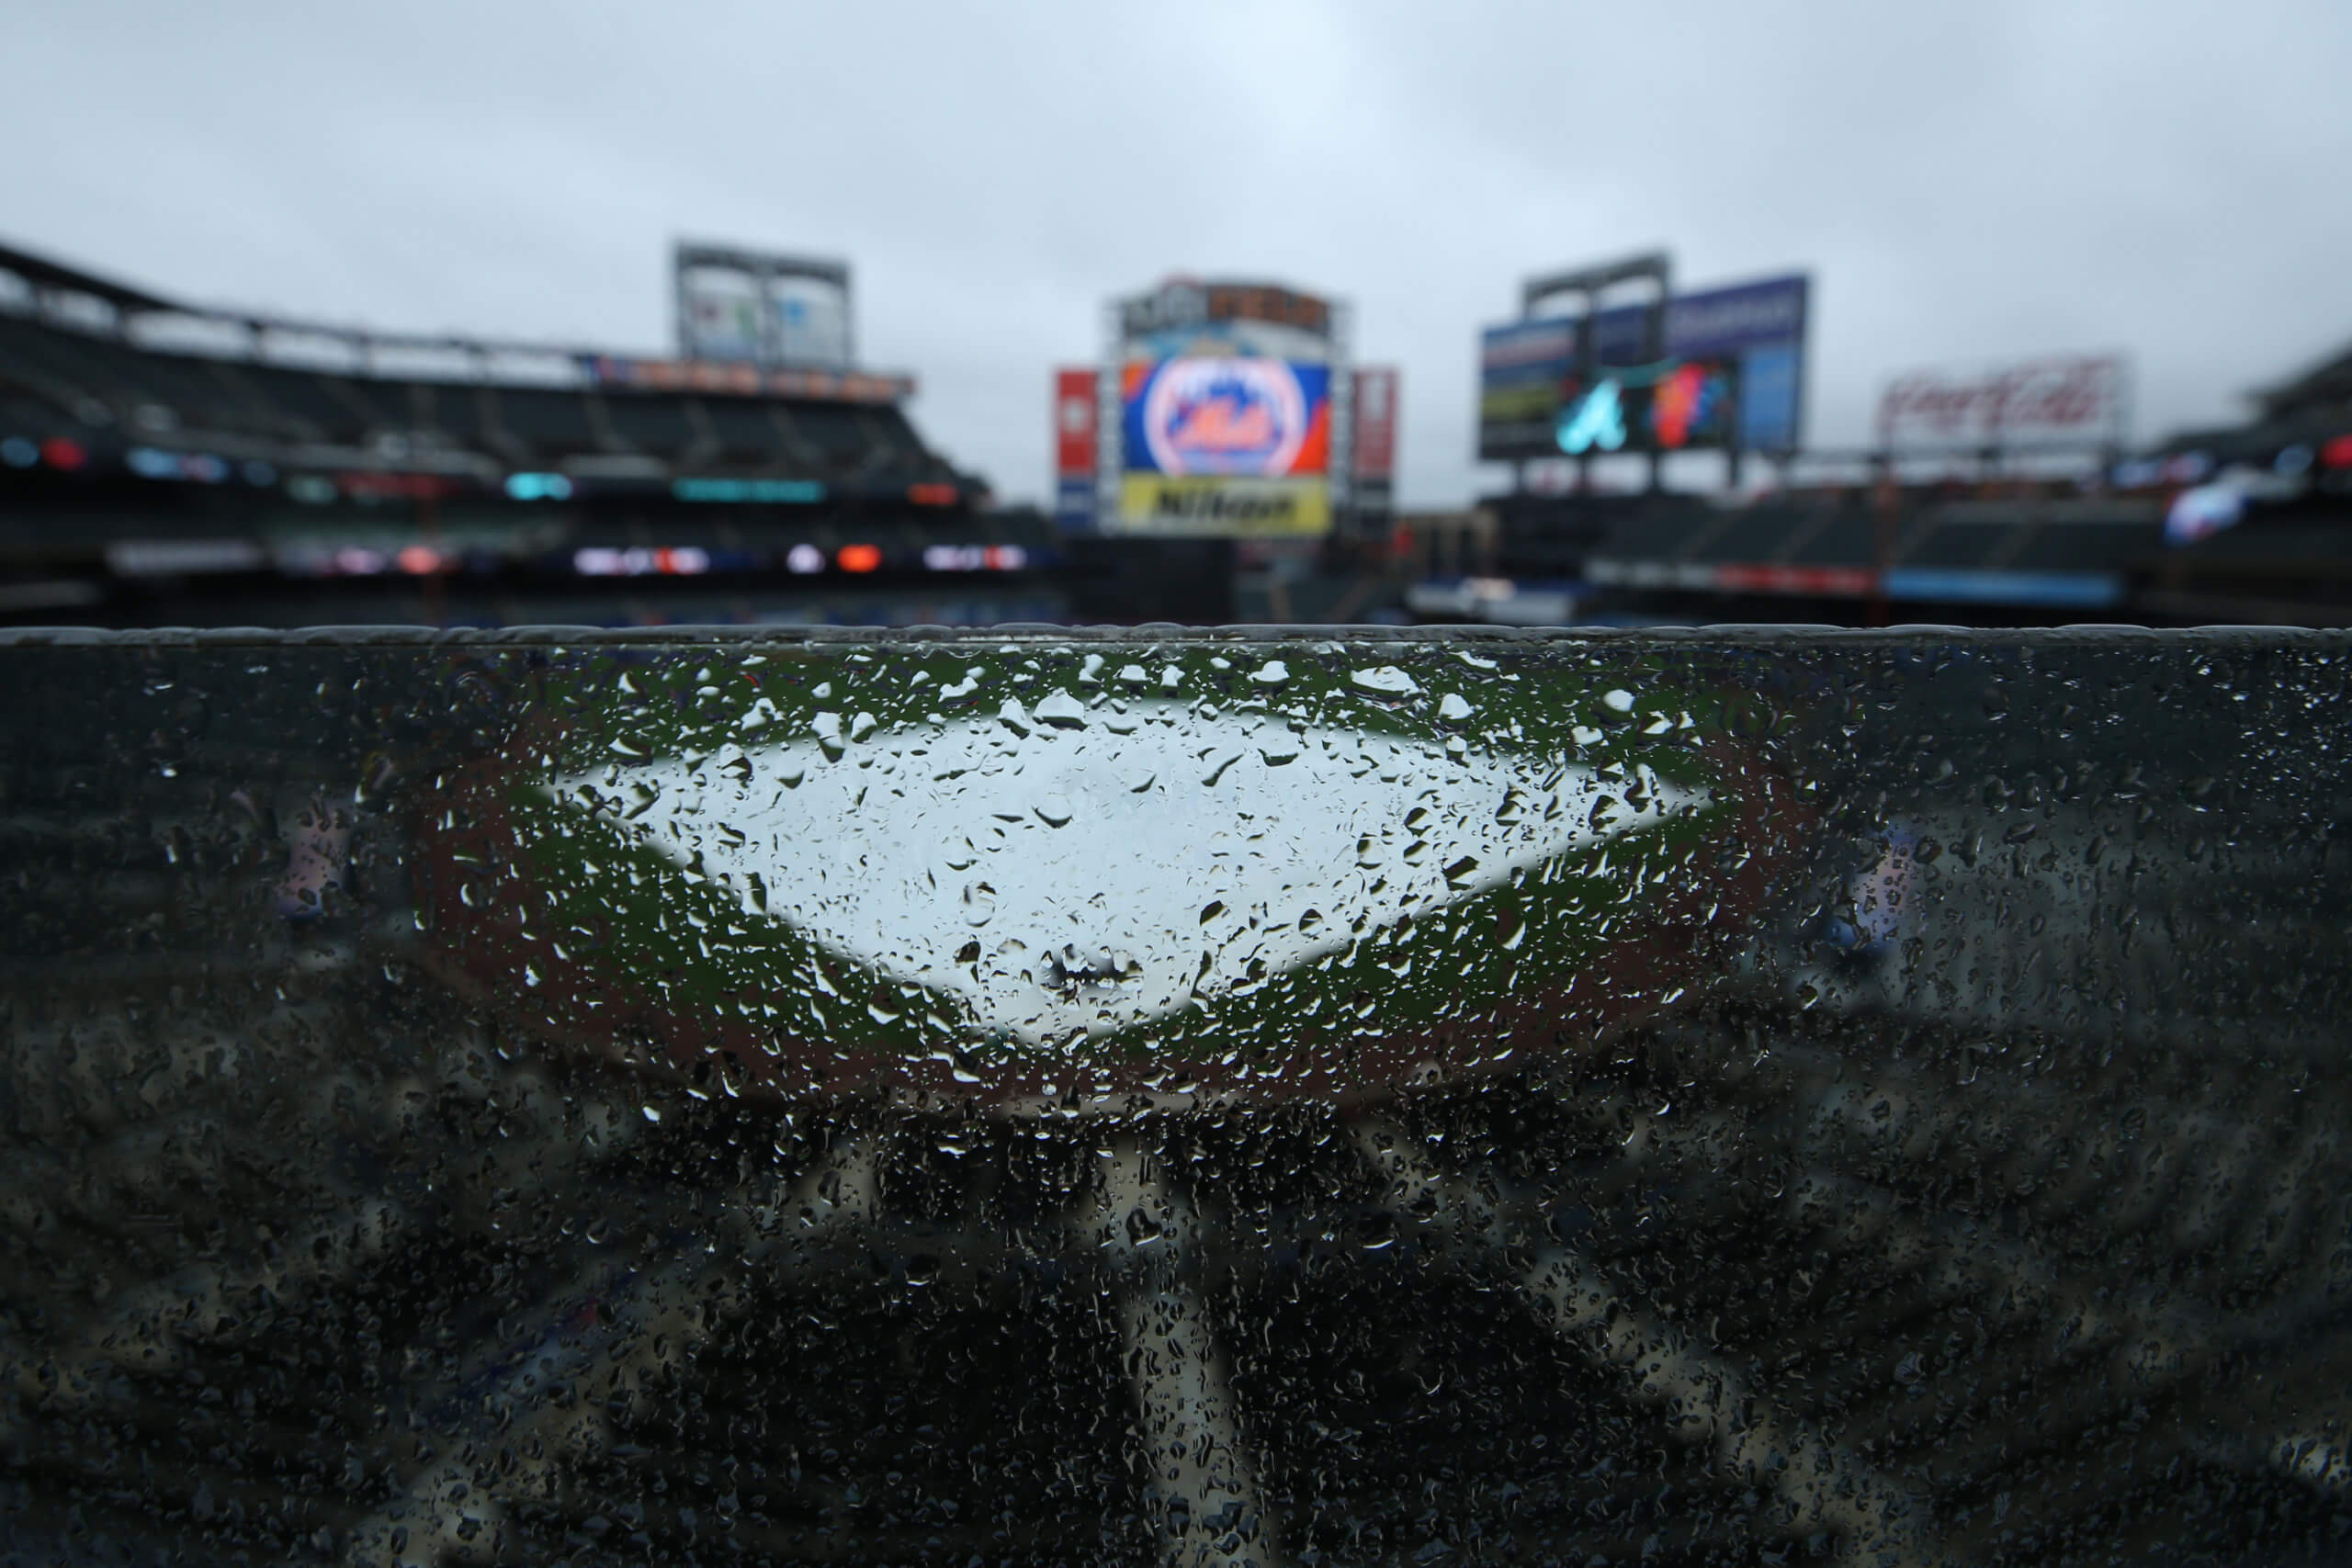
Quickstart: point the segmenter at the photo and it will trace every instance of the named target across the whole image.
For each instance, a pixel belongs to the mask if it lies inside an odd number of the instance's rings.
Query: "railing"
[[[902,636],[14,634],[0,649],[0,1011],[6,1163],[0,1537],[26,1562],[1358,1562],[2319,1560],[2345,1551],[2352,1362],[2347,1149],[2352,804],[2345,637],[2269,632],[1473,634],[1012,630]]]

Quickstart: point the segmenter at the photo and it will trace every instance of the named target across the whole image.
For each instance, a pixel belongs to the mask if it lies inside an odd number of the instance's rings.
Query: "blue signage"
[[[1809,279],[1802,274],[1671,298],[1667,303],[1664,328],[1665,352],[1679,357],[1712,357],[1764,347],[1793,347],[1803,344],[1806,327]]]

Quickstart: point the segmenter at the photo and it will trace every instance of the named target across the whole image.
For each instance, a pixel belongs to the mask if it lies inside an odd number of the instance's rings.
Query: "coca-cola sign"
[[[2112,355],[2045,357],[1971,374],[1930,370],[1907,374],[1891,382],[1883,392],[1877,412],[1880,445],[1892,450],[2075,444],[2118,444],[2122,441],[2126,380],[2123,361]]]

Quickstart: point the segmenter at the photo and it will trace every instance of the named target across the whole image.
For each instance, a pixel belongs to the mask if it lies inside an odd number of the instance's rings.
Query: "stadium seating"
[[[763,467],[791,464],[785,434],[764,404],[739,399],[714,398],[698,402],[717,448],[716,458],[725,465]]]
[[[1870,559],[1875,545],[1875,520],[1860,508],[1821,507],[1815,512],[1813,529],[1797,539],[1782,558],[1793,565],[1843,565]]]
[[[836,477],[846,477],[858,471],[875,448],[854,409],[808,403],[791,410],[790,421],[796,431],[816,448],[821,463]]]
[[[0,436],[71,436],[124,445],[152,443],[302,465],[379,466],[426,450],[473,454],[486,468],[559,470],[572,463],[652,463],[651,474],[752,474],[866,489],[956,480],[955,470],[928,448],[899,410],[814,399],[401,378],[158,350],[27,314],[0,313]]]
[[[617,393],[605,395],[603,400],[616,436],[631,450],[673,460],[685,459],[698,446],[698,436],[687,411],[687,400],[661,395]],[[771,430],[766,449],[772,452],[775,443]]]
[[[496,427],[521,443],[535,460],[552,463],[563,457],[605,449],[593,426],[583,397],[575,391],[501,387],[491,389],[489,400],[496,414]]]

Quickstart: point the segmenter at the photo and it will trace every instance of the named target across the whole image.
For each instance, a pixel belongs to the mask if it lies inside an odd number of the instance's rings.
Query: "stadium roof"
[[[2319,406],[2352,403],[2352,345],[2347,345],[2332,355],[2285,382],[2254,393],[2254,400],[2267,417],[2273,418]]]
[[[118,310],[127,312],[181,310],[184,307],[145,291],[102,277],[84,270],[0,243],[0,268],[16,274],[36,288],[69,290],[100,299]]]
[[[305,353],[284,361],[275,348],[279,337],[340,344],[358,374],[399,376],[379,367],[382,355],[436,351],[469,356],[467,379],[514,379],[517,364],[533,367],[519,378],[526,384],[601,385],[655,391],[690,391],[722,395],[816,398],[870,404],[894,403],[913,394],[913,378],[900,373],[799,368],[763,369],[751,365],[629,355],[587,345],[377,330],[176,302],[8,244],[0,243],[0,270],[16,275],[38,291],[77,293],[102,300],[129,322],[143,318],[183,318],[211,325],[240,345],[224,355],[217,344],[186,347],[185,352],[226,359],[312,364]],[[87,321],[68,321],[75,331],[91,331]],[[37,304],[36,314],[56,316],[45,304]]]

